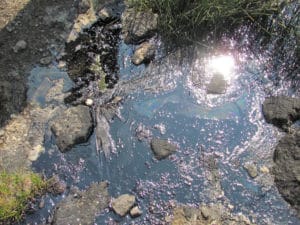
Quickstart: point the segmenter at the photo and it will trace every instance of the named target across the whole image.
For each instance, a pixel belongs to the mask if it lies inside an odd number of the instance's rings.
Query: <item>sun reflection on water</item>
[[[222,74],[225,80],[230,80],[232,77],[234,73],[235,63],[234,57],[231,55],[217,55],[219,56],[214,56],[209,59],[208,62],[207,68],[213,73],[217,73]]]

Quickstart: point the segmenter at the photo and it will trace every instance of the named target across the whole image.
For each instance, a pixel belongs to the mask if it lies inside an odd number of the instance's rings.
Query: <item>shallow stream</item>
[[[273,94],[292,94],[292,90],[288,88],[290,84],[282,82],[276,86],[265,71],[264,61],[260,60],[264,54],[254,56],[245,50],[241,51],[231,39],[224,40],[227,50],[213,51],[205,50],[201,48],[194,50],[190,57],[174,56],[159,56],[156,60],[161,62],[148,66],[133,66],[130,61],[134,46],[127,46],[121,41],[118,56],[120,79],[120,85],[138,77],[141,83],[124,92],[120,110],[120,116],[113,119],[110,124],[110,132],[115,148],[108,159],[103,152],[97,152],[95,134],[92,135],[88,143],[79,145],[63,155],[58,149],[50,132],[45,135],[45,151],[33,165],[35,170],[49,176],[57,174],[71,187],[85,188],[93,182],[108,180],[109,184],[109,194],[114,197],[126,193],[133,193],[137,198],[137,203],[143,211],[143,215],[134,219],[127,217],[121,218],[108,210],[97,217],[96,224],[114,224],[114,220],[122,224],[161,224],[167,214],[171,213],[170,209],[173,202],[195,205],[212,202],[220,202],[231,207],[234,213],[242,213],[258,224],[300,224],[300,220],[295,216],[293,211],[280,195],[273,183],[273,178],[264,168],[271,170],[273,150],[282,133],[276,128],[265,122],[260,108],[266,96]],[[167,139],[178,145],[178,151],[164,160],[156,161],[149,144],[152,137]],[[49,195],[44,208],[27,217],[27,223],[45,223],[55,205],[63,196],[56,197]],[[245,168],[246,164],[254,165],[258,170],[258,176],[254,179],[250,177]],[[212,82],[217,82],[218,93],[208,94]],[[219,84],[217,80],[216,74],[222,77]],[[152,78],[152,84],[145,84]]]

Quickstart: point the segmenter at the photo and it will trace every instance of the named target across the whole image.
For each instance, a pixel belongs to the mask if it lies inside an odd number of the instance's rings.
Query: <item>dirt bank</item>
[[[56,0],[49,1],[45,0],[2,0],[0,7],[0,75],[0,126],[3,126],[12,113],[17,113],[24,107],[26,99],[26,83],[28,74],[34,64],[40,63],[45,64],[49,63],[59,57],[56,53],[62,49],[66,38],[72,28],[73,22],[77,13],[77,1],[71,0],[60,1]]]

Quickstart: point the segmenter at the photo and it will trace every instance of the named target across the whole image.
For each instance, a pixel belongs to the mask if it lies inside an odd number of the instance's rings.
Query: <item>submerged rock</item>
[[[275,164],[273,170],[275,177],[275,183],[279,191],[286,201],[288,201],[297,211],[300,217],[300,130],[298,130],[293,134],[288,134],[280,140],[275,150],[273,159]]]
[[[130,8],[125,11],[122,16],[122,20],[124,37],[125,43],[130,44],[137,44],[153,36],[154,35],[156,30],[157,30],[158,20],[158,15],[153,13],[149,11],[137,11],[134,9]]]
[[[255,164],[251,163],[246,163],[244,166],[245,170],[247,171],[249,176],[252,178],[254,178],[258,176],[257,166]]]
[[[91,134],[93,125],[92,122],[93,122],[91,114],[87,106],[80,105],[78,106],[69,108],[60,115],[54,119],[52,124],[51,129],[55,136],[57,145],[61,152],[65,152],[77,144],[86,142]]]
[[[216,74],[214,74],[210,82],[207,86],[207,93],[210,94],[224,94],[226,91],[226,87],[227,85],[223,75],[218,73]]]
[[[133,56],[132,57],[132,62],[136,65],[140,65],[140,64],[149,62],[150,60],[154,58],[155,50],[154,45],[148,42],[144,42],[136,49]]]
[[[47,191],[55,195],[60,194],[62,194],[66,189],[66,184],[62,181],[60,180],[58,176],[54,176],[48,180],[47,189]]]
[[[65,224],[79,225],[81,224],[90,225],[94,224],[94,220],[97,213],[99,213],[107,207],[108,207],[110,198],[107,189],[108,185],[107,182],[103,182],[99,183],[95,183],[90,186],[86,191],[80,191],[74,195],[69,195],[61,202],[57,206],[54,214],[53,223],[51,224],[58,225],[67,225]]]
[[[168,140],[158,139],[152,139],[151,142],[151,148],[154,153],[155,157],[159,160],[167,158],[168,156],[172,154],[177,150],[177,146],[173,144],[168,142]]]
[[[112,207],[113,209],[117,214],[121,216],[125,216],[133,206],[135,202],[135,196],[127,194],[124,194],[120,196],[112,201]]]
[[[211,204],[209,205],[203,205],[199,207],[201,208],[196,208],[188,206],[177,206],[174,210],[173,214],[173,218],[169,217],[166,218],[166,222],[170,222],[170,224],[175,225],[182,225],[195,224],[200,225],[217,224],[244,225],[252,225],[249,219],[242,215],[231,215],[230,210],[221,204]]]
[[[280,128],[285,129],[298,119],[300,119],[300,100],[299,98],[295,98],[283,96],[276,96],[278,97],[274,97],[266,98],[266,99],[263,104],[262,110],[266,120],[269,123],[271,123]]]

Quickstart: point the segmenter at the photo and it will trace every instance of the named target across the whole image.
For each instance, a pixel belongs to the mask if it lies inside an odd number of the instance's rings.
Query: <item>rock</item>
[[[79,14],[74,24],[72,29],[67,38],[67,43],[73,42],[74,41],[78,38],[80,33],[86,28],[90,28],[97,20],[97,17],[94,11],[95,10],[88,10],[87,12],[83,14]]]
[[[258,173],[256,165],[252,163],[246,163],[244,166],[244,167],[248,173],[248,175],[252,178],[254,178],[258,176]]]
[[[91,5],[91,4],[89,0],[82,0],[79,2],[78,9],[78,13],[81,14],[85,13],[90,9]]]
[[[88,106],[92,106],[93,104],[93,100],[91,99],[86,99],[85,104]]]
[[[300,119],[300,100],[299,98],[295,98],[283,96],[278,96],[276,97],[272,97],[266,98],[264,102],[262,107],[263,113],[265,118],[268,123],[271,123],[280,128],[285,129],[298,119]]]
[[[29,151],[28,155],[28,159],[33,162],[34,161],[36,161],[38,159],[39,155],[45,151],[44,147],[42,145],[38,144],[39,145],[34,146],[31,151]]]
[[[90,111],[89,112],[89,107],[81,105],[69,108],[60,115],[54,119],[52,124],[51,129],[55,136],[57,145],[61,152],[65,152],[77,144],[86,142],[91,134],[93,126],[93,122]]]
[[[288,134],[280,140],[278,144],[275,149],[273,158],[275,164],[273,168],[273,172],[275,176],[275,183],[280,193],[284,198],[288,202],[298,211],[298,215],[300,215],[300,130],[296,130],[298,131],[293,134]]]
[[[260,167],[260,172],[266,174],[270,173],[269,168],[265,166],[261,166],[263,167]]]
[[[130,211],[131,218],[132,217],[137,217],[141,215],[142,215],[143,212],[140,210],[138,206],[133,207]]]
[[[97,214],[99,213],[107,207],[108,207],[110,198],[107,189],[108,185],[107,182],[102,182],[100,183],[94,183],[85,191],[80,191],[76,194],[71,194],[67,196],[63,201],[58,204],[55,210],[52,224],[57,225],[63,225],[70,224],[75,225],[86,224],[84,225],[94,224],[94,220]]]
[[[17,53],[21,51],[26,49],[27,48],[27,44],[24,40],[20,40],[20,42],[19,40],[13,48],[13,50],[16,54]]]
[[[224,94],[226,92],[226,88],[227,84],[225,80],[223,75],[218,73],[215,73],[211,79],[210,83],[206,87],[208,95],[209,94]]]
[[[101,9],[98,13],[99,18],[104,22],[108,22],[116,18],[117,17],[111,8],[107,7],[105,7]]]
[[[164,159],[175,152],[177,150],[177,146],[173,144],[168,142],[168,140],[158,139],[152,139],[150,145],[151,143],[151,148],[154,153],[155,157],[159,160]]]
[[[39,204],[39,208],[41,209],[45,207],[45,202],[44,198],[42,198]]]
[[[155,50],[154,45],[148,42],[144,42],[136,49],[132,57],[132,61],[135,65],[139,65],[143,63],[147,63],[152,59],[154,58]]]
[[[142,42],[147,39],[151,38],[155,33],[157,29],[158,21],[158,15],[153,13],[149,11],[137,11],[131,8],[127,9],[126,9],[122,16],[123,31],[125,43],[130,44],[137,44]]]
[[[112,207],[113,209],[117,214],[121,216],[125,216],[133,206],[135,202],[135,196],[127,194],[124,194],[120,196],[112,201]]]
[[[207,224],[215,225],[220,224],[241,225],[253,225],[248,218],[243,215],[233,215],[228,208],[219,203],[215,204],[201,205],[200,208],[196,208],[189,206],[176,206],[173,212],[173,218],[166,218],[169,222],[172,225],[194,224],[201,225],[209,225]]]
[[[61,69],[66,67],[66,62],[64,61],[59,61],[58,65],[58,69],[59,67]]]
[[[64,192],[66,188],[66,184],[64,182],[60,181],[59,177],[58,176],[54,176],[48,180],[47,191],[55,195],[61,194],[64,193]]]
[[[45,57],[41,59],[40,58],[40,63],[43,65],[49,65],[52,61],[52,57],[50,56],[46,57]]]

